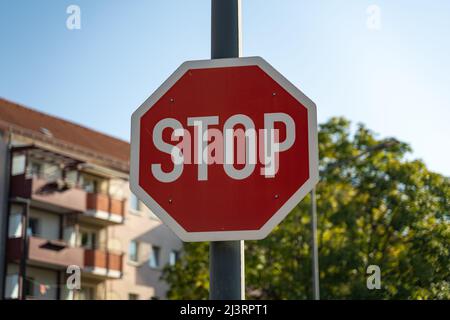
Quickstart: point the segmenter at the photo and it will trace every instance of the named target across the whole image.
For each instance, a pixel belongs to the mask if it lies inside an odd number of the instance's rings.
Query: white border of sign
[[[261,57],[246,57],[240,58],[188,61],[183,63],[131,116],[131,151],[130,190],[161,219],[163,223],[167,224],[178,237],[185,242],[204,241],[258,240],[266,237],[312,189],[319,180],[318,169],[318,145],[316,105],[312,101]],[[196,69],[243,66],[252,66],[257,65],[295,98],[307,108],[308,116],[309,144],[309,178],[295,194],[258,230],[201,232],[188,232],[181,226],[146,192],[139,186],[139,160],[140,130],[140,118],[175,84],[188,70]]]

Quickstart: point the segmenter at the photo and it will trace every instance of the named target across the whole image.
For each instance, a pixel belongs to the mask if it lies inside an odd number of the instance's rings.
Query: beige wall
[[[127,197],[128,195],[128,182],[121,179],[111,179],[109,185],[109,191],[111,195],[115,198],[120,200]]]
[[[153,297],[165,298],[167,289],[167,285],[160,280],[161,270],[169,262],[169,254],[171,250],[181,250],[182,244],[178,237],[155,217],[143,204],[140,208],[143,208],[141,212],[134,212],[127,210],[125,221],[123,225],[114,226],[109,229],[109,236],[110,246],[120,250],[124,252],[123,278],[119,280],[111,280],[107,281],[108,292],[110,293],[108,298],[117,299],[127,299],[129,293],[138,294],[140,299],[149,299]],[[151,268],[148,263],[151,245],[157,246],[161,248],[160,257],[160,267],[156,269]],[[137,241],[140,245],[139,263],[133,262],[128,260],[128,247],[131,240]]]

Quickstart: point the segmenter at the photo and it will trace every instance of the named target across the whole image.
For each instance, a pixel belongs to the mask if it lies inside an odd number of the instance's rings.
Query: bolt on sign
[[[261,239],[267,236],[318,182],[318,153],[316,107],[314,103],[263,59],[258,57],[186,61],[133,113],[131,121],[131,155],[130,188],[150,209],[184,241],[217,241]]]

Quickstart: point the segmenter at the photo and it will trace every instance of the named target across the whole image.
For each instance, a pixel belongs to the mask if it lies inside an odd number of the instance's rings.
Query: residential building
[[[0,297],[7,299],[146,299],[165,298],[167,285],[160,279],[162,268],[169,263],[176,263],[181,247],[181,241],[130,193],[128,181],[129,163],[129,143],[61,119],[22,106],[0,98]],[[81,281],[79,288],[75,285],[78,273]]]

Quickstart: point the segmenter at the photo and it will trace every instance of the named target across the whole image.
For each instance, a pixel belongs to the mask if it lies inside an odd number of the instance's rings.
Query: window
[[[169,255],[169,264],[170,266],[174,266],[178,260],[179,258],[179,252],[175,250],[172,250]]]
[[[77,185],[78,181],[78,172],[75,170],[70,170],[65,172],[65,180],[68,184],[69,186],[74,187]]]
[[[32,162],[31,165],[31,175],[38,177],[40,177],[42,174],[42,166],[41,164],[36,162]]]
[[[128,296],[128,300],[139,300],[139,295],[134,293],[129,293]]]
[[[35,285],[35,279],[31,277],[27,277],[25,280],[24,284],[25,284],[24,288],[24,292],[26,297],[34,297],[35,295],[35,288],[34,283]]]
[[[23,205],[11,204],[9,211],[9,218],[8,237],[11,238],[15,238],[22,237],[23,229],[22,222],[22,218],[25,209]]]
[[[12,176],[23,174],[25,173],[26,156],[22,154],[18,155],[14,155],[12,161],[12,167],[11,172]]]
[[[130,209],[133,211],[140,211],[141,209],[141,204],[139,200],[136,195],[132,194],[131,193],[130,200]]]
[[[18,273],[8,273],[6,274],[5,283],[5,287],[4,298],[11,299],[18,299],[19,294],[18,291],[19,277]]]
[[[52,181],[56,181],[62,178],[62,170],[59,165],[48,163],[46,163],[41,165],[40,171],[39,175],[47,180]]]
[[[80,231],[80,246],[87,249],[96,249],[97,247],[96,238],[96,232],[92,231],[89,231],[84,230]]]
[[[39,220],[38,218],[30,217],[28,221],[28,225],[27,234],[30,236],[38,236],[39,234]]]
[[[138,262],[138,252],[139,246],[137,242],[135,241],[131,241],[129,245],[129,251],[128,253],[129,257],[129,261],[136,262]]]
[[[156,246],[152,246],[150,254],[149,262],[149,266],[153,268],[158,268],[160,264],[160,248]]]
[[[84,190],[89,193],[97,193],[97,181],[92,179],[88,179],[84,178],[82,184],[83,190]]]

